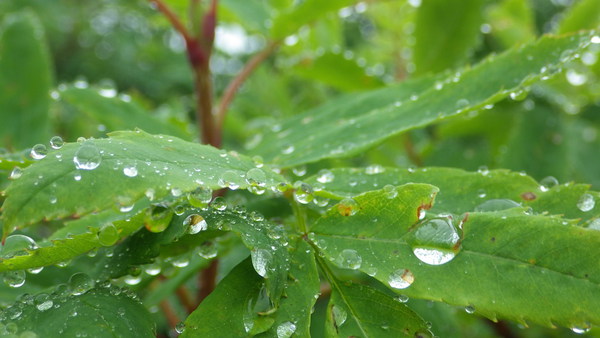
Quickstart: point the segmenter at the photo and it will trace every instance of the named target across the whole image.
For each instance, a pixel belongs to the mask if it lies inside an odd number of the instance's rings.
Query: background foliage
[[[195,119],[194,75],[188,64],[185,42],[157,10],[144,1],[62,1],[23,0],[0,2],[0,157],[3,239],[0,267],[5,284],[0,285],[0,335],[65,334],[152,336],[196,335],[213,336],[226,326],[234,336],[364,336],[435,335],[443,337],[561,337],[583,332],[596,337],[600,301],[599,225],[600,150],[600,36],[588,30],[600,28],[600,3],[596,0],[561,1],[473,0],[350,1],[220,0],[215,45],[210,66],[215,97],[222,98],[229,83],[258,52],[273,50],[241,87],[228,109],[223,128],[223,151],[194,143],[200,138]],[[453,219],[460,242],[440,243],[438,237],[414,238],[424,210],[428,219]],[[219,257],[216,290],[197,307],[198,273]],[[436,268],[413,258],[414,247],[429,249],[432,244],[453,260]],[[172,0],[167,3],[193,32],[205,6],[190,11],[188,1]],[[399,290],[397,276],[415,279],[414,285]],[[206,209],[213,190],[231,188]],[[75,170],[73,157],[96,170]],[[105,318],[100,313],[119,313],[119,318]]]

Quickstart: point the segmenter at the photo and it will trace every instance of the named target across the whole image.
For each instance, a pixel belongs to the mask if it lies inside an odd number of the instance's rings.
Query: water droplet
[[[459,249],[458,245],[460,238],[457,231],[453,225],[450,218],[445,217],[429,219],[423,222],[417,227],[415,231],[411,232],[407,240],[412,247],[413,252],[418,259],[427,264],[434,265],[439,265],[447,263],[454,258]]]
[[[385,172],[385,168],[383,166],[379,165],[370,165],[365,168],[365,172],[367,175],[371,175],[380,174]]]
[[[205,259],[211,259],[216,257],[218,253],[218,248],[215,242],[211,241],[206,241],[200,245],[197,252],[199,256]]]
[[[475,212],[489,212],[500,211],[522,206],[520,204],[514,201],[507,199],[492,199],[486,201],[475,207]]]
[[[549,190],[553,187],[558,185],[559,183],[557,179],[555,177],[551,176],[547,176],[540,181],[540,190],[544,192],[548,191]]]
[[[177,187],[174,187],[170,189],[170,192],[173,197],[178,197],[182,195],[183,193],[181,189]]]
[[[481,174],[481,175],[486,176],[489,174],[489,170],[487,166],[480,166],[477,171]]]
[[[201,216],[197,214],[189,214],[191,215],[187,216],[183,222],[183,226],[187,227],[187,232],[190,234],[196,234],[201,231],[207,230],[208,226],[208,225],[205,219]]]
[[[102,160],[102,157],[97,147],[92,143],[88,141],[84,141],[74,155],[73,161],[75,164],[77,169],[88,170],[93,170],[97,168],[100,164]]]
[[[320,207],[324,207],[328,205],[329,203],[329,199],[325,197],[318,196],[314,196],[313,203],[318,206]]]
[[[138,175],[138,171],[135,165],[130,165],[132,166],[125,166],[123,169],[123,173],[128,177],[135,177]]]
[[[355,215],[358,211],[359,210],[359,206],[357,202],[354,199],[350,198],[346,198],[339,202],[337,206],[338,212],[343,216],[351,216]]]
[[[269,266],[273,258],[271,253],[267,250],[263,249],[252,250],[251,255],[252,265],[256,271],[261,277],[266,278]]]
[[[509,94],[510,98],[515,101],[521,101],[528,97],[528,91],[523,89],[517,89]]]
[[[409,297],[405,295],[399,295],[395,298],[400,302],[403,303],[407,303],[409,299]]]
[[[288,321],[281,324],[277,327],[277,337],[280,338],[288,338],[292,336],[296,330],[296,325],[293,323]]]
[[[306,166],[302,165],[300,166],[299,166],[292,168],[292,173],[296,176],[301,177],[305,175],[307,171]]]
[[[224,198],[220,196],[218,196],[213,200],[211,204],[212,208],[219,211],[223,211],[227,209],[227,204]]]
[[[356,250],[350,249],[344,249],[338,256],[335,262],[337,265],[344,268],[356,270],[360,268],[362,263],[362,259]]]
[[[175,331],[180,334],[184,332],[185,330],[185,323],[183,322],[179,322],[175,327]]]
[[[579,86],[584,85],[587,81],[587,75],[583,73],[581,73],[573,69],[569,69],[566,73],[565,76],[567,80],[571,85],[575,86]]]
[[[335,176],[331,171],[326,169],[323,169],[319,171],[316,178],[318,182],[323,183],[329,183],[333,181],[335,177]]]
[[[43,159],[48,153],[48,151],[45,145],[41,144],[36,144],[31,150],[30,154],[33,159],[38,160]]]
[[[151,208],[147,209],[145,217],[144,222],[146,229],[150,231],[155,233],[164,231],[169,225],[171,221],[173,216],[173,212],[166,205],[162,204],[154,204]]]
[[[241,178],[239,174],[234,171],[228,170],[224,172],[223,172],[218,182],[219,186],[233,190],[237,190],[240,186],[239,182],[238,182]]]
[[[37,295],[34,300],[34,303],[37,309],[42,312],[51,309],[54,304],[47,294],[42,293],[42,294]]]
[[[77,296],[81,295],[87,292],[93,288],[95,284],[93,279],[89,276],[82,272],[78,272],[73,274],[69,280],[68,286],[70,291],[72,295]]]
[[[475,312],[475,308],[472,306],[466,306],[465,308],[465,312],[467,312],[469,314],[473,314]]]
[[[187,198],[189,203],[193,206],[199,208],[205,208],[209,204],[212,199],[212,191],[210,188],[202,186],[188,193]]]
[[[477,196],[480,198],[485,198],[487,195],[486,191],[483,189],[479,189],[477,192]]]
[[[287,155],[292,154],[294,152],[295,148],[293,145],[289,144],[290,145],[284,145],[282,148],[282,154]]]
[[[2,274],[3,280],[4,283],[10,287],[15,288],[21,287],[21,286],[25,284],[26,276],[26,272],[22,270],[18,270],[20,271],[7,271]]]
[[[409,287],[414,281],[414,276],[410,270],[406,269],[399,269],[391,273],[388,279],[388,284],[393,288],[400,289],[404,289]]]
[[[346,321],[347,317],[347,313],[346,310],[339,306],[333,304],[332,308],[332,312],[334,321],[336,326],[339,327],[343,325]]]
[[[18,234],[14,234],[16,235],[11,235],[6,238],[5,241],[0,250],[0,258],[5,259],[11,258],[17,256],[27,255],[29,251],[37,249],[38,247],[37,243],[34,240],[27,236]]]
[[[307,204],[313,200],[314,198],[313,193],[314,191],[312,187],[308,184],[303,182],[300,182],[296,184],[296,189],[294,192],[294,199],[299,203],[303,204]]]
[[[14,180],[20,178],[22,175],[22,169],[19,167],[15,167],[11,172],[9,178],[10,179]]]
[[[595,207],[595,199],[593,195],[586,193],[580,197],[580,198],[577,204],[577,206],[581,211],[586,212],[590,211],[591,210]]]
[[[79,173],[75,173],[74,178],[75,181],[80,181],[82,177],[83,176]]]
[[[101,228],[97,235],[99,243],[104,246],[111,246],[116,243],[119,238],[119,234],[117,228],[111,223],[109,223]]]
[[[398,192],[395,186],[391,185],[388,185],[384,186],[383,190],[386,195],[387,198],[389,199],[393,199],[397,197],[398,193]]]
[[[144,272],[149,275],[152,276],[156,276],[160,273],[162,269],[160,264],[154,263],[152,264],[146,265],[144,268]]]
[[[600,36],[596,35],[595,35],[591,37],[590,42],[593,44],[600,44]]]
[[[575,326],[571,328],[571,331],[577,334],[583,334],[589,332],[591,328],[589,327],[575,327]]]
[[[50,144],[53,149],[60,149],[64,144],[64,143],[63,139],[59,136],[53,136],[50,140]]]

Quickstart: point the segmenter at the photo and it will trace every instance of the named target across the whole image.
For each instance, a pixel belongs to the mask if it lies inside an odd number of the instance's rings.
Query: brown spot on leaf
[[[538,197],[532,192],[526,192],[522,194],[521,193],[521,198],[526,201],[531,201],[536,199]]]

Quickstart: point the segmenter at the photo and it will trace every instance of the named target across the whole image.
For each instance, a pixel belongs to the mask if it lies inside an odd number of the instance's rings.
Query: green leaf
[[[41,220],[57,219],[74,215],[81,216],[91,213],[114,208],[125,212],[138,201],[147,198],[157,201],[172,195],[178,196],[202,186],[213,189],[229,186],[233,188],[247,188],[251,185],[244,178],[249,170],[253,169],[254,184],[258,184],[261,188],[268,188],[284,180],[266,168],[258,169],[252,160],[232,152],[228,153],[208,146],[187,142],[177,138],[159,135],[154,136],[141,131],[112,132],[109,139],[88,140],[81,143],[67,143],[61,149],[49,153],[45,158],[25,169],[21,177],[13,182],[6,190],[7,197],[3,206],[4,230],[5,235],[18,227],[23,227]],[[51,203],[56,197],[56,204]],[[80,163],[78,168],[75,161]]]
[[[574,219],[590,220],[600,216],[600,208],[593,205],[591,210],[583,211],[579,205],[581,200],[588,194],[600,203],[600,193],[593,191],[589,191],[589,186],[581,184],[569,184],[545,187],[538,183],[530,177],[523,174],[504,170],[482,170],[478,172],[468,172],[460,169],[448,168],[433,168],[407,169],[376,167],[368,167],[364,169],[331,169],[334,178],[332,182],[322,183],[318,182],[319,175],[307,178],[305,182],[324,190],[317,193],[325,197],[337,199],[354,196],[365,192],[382,188],[387,185],[399,185],[409,183],[426,183],[439,187],[440,191],[436,197],[436,202],[431,211],[459,214],[472,211],[486,201],[502,199],[507,199],[532,208],[534,212],[561,215],[567,218]]]
[[[331,297],[328,305],[326,331],[330,337],[425,337],[432,336],[425,321],[404,304],[390,296],[365,285],[346,283],[334,279],[331,283],[332,287]]]
[[[536,36],[535,19],[530,2],[518,0],[505,0],[491,6],[487,13],[487,19],[490,23],[491,29],[493,36],[498,39],[500,44],[505,48],[518,44],[534,40]]]
[[[417,11],[415,27],[415,41],[413,61],[416,67],[416,73],[421,74],[431,72],[435,73],[459,65],[473,50],[479,42],[480,26],[483,21],[482,15],[484,2],[479,0],[430,0],[422,2]]]
[[[271,37],[274,39],[281,39],[295,32],[303,26],[309,24],[330,13],[351,5],[358,1],[356,0],[329,0],[325,2],[317,0],[306,0],[295,6],[288,7],[286,11],[283,12],[274,19],[271,29]]]
[[[311,313],[319,294],[320,288],[320,283],[314,255],[315,253],[311,246],[302,239],[298,239],[294,246],[291,256],[292,261],[290,265],[289,278],[287,285],[284,291],[285,295],[281,300],[278,308],[274,315],[274,323],[270,330],[263,335],[258,336],[277,336],[277,329],[281,327],[285,327],[291,323],[295,326],[294,335],[300,337],[306,337],[310,336]]]
[[[546,36],[531,44],[511,50],[496,57],[491,57],[476,66],[437,82],[432,79],[422,79],[405,82],[397,86],[333,100],[322,106],[295,116],[283,122],[279,132],[264,135],[254,152],[263,156],[267,160],[285,168],[326,158],[338,158],[351,156],[392,136],[411,129],[423,127],[449,117],[480,108],[498,101],[523,87],[538,81],[541,76],[548,76],[559,70],[564,62],[590,43],[591,33],[580,33],[572,36]],[[327,133],[314,133],[318,130],[327,130]]]
[[[223,0],[218,3],[226,10],[230,12],[240,22],[250,29],[263,33],[267,33],[266,23],[270,18],[269,11],[271,10],[265,1],[259,0],[252,0],[241,2],[233,0]]]
[[[46,142],[50,138],[49,121],[49,108],[50,100],[49,93],[52,82],[51,62],[42,26],[37,17],[30,11],[22,11],[5,16],[3,24],[0,28],[0,80],[0,118],[3,122],[0,126],[0,137],[5,146],[15,149],[20,149],[32,146],[36,143]]]
[[[69,123],[79,124],[88,128],[88,135],[94,135],[98,134],[97,125],[104,125],[108,131],[138,128],[150,133],[166,134],[190,140],[190,135],[150,114],[136,101],[125,101],[120,97],[116,97],[116,89],[88,88],[68,87],[59,91],[60,101],[75,109],[76,113],[71,116],[62,118],[69,119]]]
[[[600,3],[596,0],[580,0],[571,7],[569,9],[564,17],[558,27],[558,33],[565,33],[572,32],[584,29],[596,29],[600,27]]]
[[[52,337],[58,334],[68,337],[73,337],[86,335],[96,337],[118,337],[122,336],[139,337],[155,337],[154,324],[149,313],[138,301],[131,298],[126,291],[114,286],[94,288],[81,295],[71,295],[72,290],[64,288],[59,289],[50,295],[36,295],[34,300],[27,303],[17,303],[0,313],[0,322],[5,324],[12,323],[16,324],[19,333],[30,331],[41,337]]]
[[[107,232],[114,229],[95,227],[89,226],[86,232],[80,232],[74,235],[65,236],[65,238],[59,239],[52,239],[46,243],[41,243],[40,248],[33,250],[28,250],[26,255],[21,255],[6,259],[0,259],[0,271],[15,270],[21,270],[42,267],[68,261],[91,250],[116,243],[119,239],[130,235],[142,226],[142,218],[138,216],[128,221],[119,221],[105,225],[105,227],[113,227],[117,231],[116,235],[110,238],[102,237],[102,232],[105,236]]]
[[[350,91],[372,89],[382,86],[382,82],[375,77],[367,75],[364,68],[359,65],[355,60],[348,59],[340,53],[333,53],[329,52],[311,59],[307,58],[302,60],[296,65],[295,70],[297,75],[305,78],[317,80],[341,90]]]
[[[427,220],[417,224],[416,211],[434,190],[430,185],[408,184],[397,188],[397,196],[391,198],[387,190],[369,192],[355,197],[357,213],[352,216],[340,215],[340,205],[332,207],[312,228],[313,233],[309,237],[329,259],[344,268],[350,249],[354,260],[353,268],[359,269],[408,296],[446,302],[455,305],[468,306],[478,313],[492,319],[505,318],[525,324],[528,320],[545,326],[585,327],[600,324],[600,314],[594,310],[600,306],[600,298],[596,297],[600,290],[600,262],[596,258],[600,253],[600,232],[572,226],[562,218],[526,214],[519,208],[496,212],[470,213],[463,218],[459,230],[453,230],[461,236],[454,248],[459,251],[448,262],[437,265],[426,264],[427,258],[421,261],[413,251],[414,238],[419,238],[419,230],[431,225]],[[436,240],[447,235],[438,228],[435,233],[428,233],[428,240]],[[435,254],[443,253],[440,248]]]
[[[269,310],[268,301],[261,294],[261,287],[264,281],[253,269],[248,258],[234,268],[217,286],[214,290],[185,321],[185,328],[180,337],[213,337],[222,336],[241,337],[246,336],[258,325],[262,324],[268,317],[255,313],[254,310]]]

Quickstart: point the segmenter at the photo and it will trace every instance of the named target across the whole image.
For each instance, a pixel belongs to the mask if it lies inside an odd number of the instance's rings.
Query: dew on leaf
[[[29,251],[37,249],[38,247],[37,243],[34,240],[27,236],[18,234],[10,235],[6,237],[5,241],[0,250],[0,258],[4,259],[8,259],[16,256],[20,256],[27,255]]]
[[[22,169],[19,167],[15,167],[11,172],[9,176],[9,180],[10,179],[14,180],[20,178],[22,175]]]
[[[298,166],[297,166],[293,168],[292,169],[292,173],[296,176],[301,177],[305,175],[307,171],[306,166],[302,165]]]
[[[405,295],[399,295],[395,298],[400,302],[403,303],[407,303],[409,299],[409,297]]]
[[[296,330],[296,325],[293,323],[288,321],[281,324],[277,327],[277,337],[280,338],[288,338],[292,336]]]
[[[78,272],[74,274],[69,278],[68,286],[70,294],[75,295],[80,295],[85,293],[93,288],[95,284],[94,280],[90,276],[82,272]]]
[[[117,229],[112,223],[108,223],[110,224],[107,224],[101,228],[97,235],[99,243],[104,246],[110,246],[116,243],[119,238],[119,234]]]
[[[571,327],[571,331],[577,334],[584,334],[590,331],[591,328],[589,327],[581,327],[573,326],[575,327]]]
[[[509,94],[510,98],[515,101],[521,101],[525,99],[528,95],[528,91],[523,89],[517,89]]]
[[[239,180],[241,179],[239,174],[237,172],[230,170],[226,170],[228,171],[223,172],[220,177],[218,181],[219,186],[223,187],[224,188],[228,188],[232,190],[236,190],[240,187]]]
[[[340,267],[349,269],[356,270],[360,268],[362,263],[362,259],[356,250],[350,249],[344,249],[338,256],[335,262]]]
[[[398,269],[391,273],[388,278],[388,283],[392,288],[399,289],[404,289],[409,287],[414,281],[414,276],[410,270],[406,269]]]
[[[487,176],[489,174],[489,170],[487,166],[480,166],[477,171],[480,174],[484,176]]]
[[[379,165],[370,165],[365,168],[365,174],[369,175],[373,175],[380,174],[385,172],[385,168],[383,166]]]
[[[406,241],[411,245],[413,252],[418,259],[427,264],[434,265],[439,265],[447,263],[454,258],[459,249],[458,245],[460,238],[457,231],[449,217],[443,217],[439,218],[435,218],[424,221],[417,226],[416,230],[410,233]]]
[[[347,313],[346,310],[339,306],[333,304],[332,308],[332,312],[334,321],[336,326],[339,327],[343,325],[346,321],[347,317]]]
[[[398,192],[395,186],[391,185],[388,185],[384,186],[383,190],[386,195],[387,198],[389,199],[393,199],[397,197],[398,193]]]
[[[37,309],[41,312],[43,312],[50,309],[54,304],[47,294],[42,293],[42,294],[37,295],[34,300],[34,303]]]
[[[264,187],[266,184],[267,179],[266,175],[262,169],[256,168],[251,168],[253,169],[248,170],[246,174],[246,182],[251,186]]]
[[[208,226],[207,222],[206,221],[201,215],[195,214],[190,214],[184,219],[183,224],[187,229],[188,234],[196,234],[200,232],[201,231],[207,230]]]
[[[135,165],[131,165],[129,166],[125,166],[123,169],[123,173],[128,177],[135,177],[138,175],[138,171]]]
[[[7,271],[3,273],[2,274],[3,282],[10,287],[15,288],[21,287],[25,284],[26,276],[26,275],[25,271],[20,270],[18,271]]]
[[[220,196],[218,196],[213,200],[211,204],[212,208],[218,211],[223,211],[227,209],[227,204],[224,198]]]
[[[593,195],[586,193],[580,197],[580,198],[577,204],[577,206],[581,211],[586,212],[590,211],[591,210],[595,207],[595,199]]]
[[[472,306],[466,306],[465,308],[465,312],[467,312],[469,314],[473,314],[475,312],[475,308]]]
[[[169,225],[171,221],[173,216],[173,212],[166,205],[162,204],[155,204],[150,208],[146,210],[146,214],[144,219],[144,223],[147,230],[151,232],[161,232],[165,230]]]
[[[565,76],[568,82],[573,86],[579,86],[584,85],[587,81],[587,75],[583,73],[581,73],[573,69],[569,69],[566,73]]]
[[[547,176],[540,181],[540,190],[543,192],[545,192],[558,185],[559,183],[558,181],[555,177],[551,176]]]
[[[187,198],[188,202],[193,206],[199,208],[204,208],[209,204],[212,199],[212,190],[207,187],[202,186],[188,193]]]
[[[293,145],[289,144],[283,146],[281,152],[282,154],[287,155],[292,154],[294,152],[295,148]]]
[[[81,144],[79,148],[76,152],[73,161],[75,164],[77,169],[88,170],[93,170],[97,168],[101,164],[102,158],[100,152],[96,146],[91,142],[86,141]]]
[[[175,327],[175,331],[180,334],[184,332],[185,330],[185,323],[183,322],[179,322]]]
[[[218,253],[218,248],[215,242],[211,241],[207,241],[203,243],[198,247],[198,249],[197,254],[201,257],[205,259],[211,259],[216,257]]]
[[[152,264],[146,265],[144,268],[144,272],[149,275],[152,276],[156,276],[160,273],[162,269],[160,264],[154,263]]]
[[[41,144],[37,144],[32,147],[30,154],[33,159],[38,160],[43,159],[48,153],[48,151],[45,145]]]
[[[318,206],[320,207],[324,207],[328,205],[329,203],[329,199],[325,197],[318,196],[314,196],[313,203]]]
[[[251,258],[252,264],[257,273],[262,277],[266,278],[269,267],[273,258],[272,253],[265,249],[256,249],[251,252]]]
[[[489,212],[500,211],[522,206],[520,204],[514,201],[507,199],[492,199],[484,202],[475,207],[475,212]]]
[[[59,136],[53,136],[50,140],[50,146],[54,149],[60,149],[64,144],[64,143],[63,139]]]
[[[323,183],[329,183],[333,181],[335,177],[335,176],[330,170],[326,169],[323,169],[319,171],[316,178],[318,182]]]
[[[346,198],[339,202],[337,206],[338,211],[340,215],[345,216],[351,216],[355,215],[358,211],[359,210],[359,206],[357,202],[354,199],[350,198]]]
[[[294,192],[294,199],[299,203],[303,204],[307,204],[311,202],[314,198],[313,192],[314,192],[312,186],[308,184],[303,182],[300,182],[296,184],[296,189]]]

